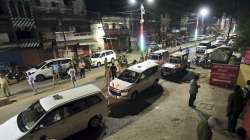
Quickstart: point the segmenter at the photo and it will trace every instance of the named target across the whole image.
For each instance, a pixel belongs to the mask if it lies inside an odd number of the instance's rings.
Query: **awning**
[[[40,47],[40,43],[36,41],[25,41],[23,42],[18,44],[19,47],[22,48],[36,48]]]
[[[35,23],[35,22],[34,18],[11,18],[12,25],[15,29],[24,30],[32,30],[32,29],[36,28]]]

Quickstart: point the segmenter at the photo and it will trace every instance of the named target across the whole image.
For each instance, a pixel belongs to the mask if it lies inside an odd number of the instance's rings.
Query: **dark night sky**
[[[231,10],[236,8],[240,9],[244,8],[250,10],[250,0],[154,0],[156,1],[153,5],[149,6],[145,4],[145,7],[151,11],[152,12],[156,13],[167,12],[167,13],[181,15],[182,13],[189,12],[196,12],[200,6],[208,6],[211,10],[213,15],[220,14],[224,11],[232,12],[237,10]],[[107,13],[111,14],[117,11],[126,11],[131,10],[131,8],[135,10],[139,8],[139,5],[132,7],[128,4],[128,0],[86,0],[87,8],[90,11],[95,11],[103,13],[101,14],[105,14]],[[237,4],[234,3],[236,2]]]

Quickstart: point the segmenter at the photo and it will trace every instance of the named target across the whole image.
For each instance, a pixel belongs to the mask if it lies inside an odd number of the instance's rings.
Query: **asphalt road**
[[[155,107],[154,103],[163,98],[167,98],[168,92],[168,87],[165,85],[169,85],[170,83],[181,84],[190,81],[194,74],[193,70],[185,72],[172,80],[171,79],[167,79],[160,80],[160,85],[155,88],[150,88],[141,94],[136,101],[132,102],[122,101],[124,102],[116,102],[110,106],[111,112],[109,116],[104,119],[103,125],[96,129],[87,129],[80,132],[66,139],[67,140],[80,140],[84,138],[86,140],[97,140],[110,135],[118,131],[122,128],[137,120],[139,118],[145,113]],[[7,120],[11,117],[17,114],[24,109],[30,105],[34,101],[32,99],[22,102],[18,102],[17,104],[13,104],[9,106],[5,106],[0,108],[0,112],[5,112],[0,114],[0,124]],[[100,78],[90,83],[95,85],[102,89],[104,85],[104,79]],[[195,48],[189,48],[190,57],[195,56]],[[44,83],[45,85],[51,83],[48,81]]]

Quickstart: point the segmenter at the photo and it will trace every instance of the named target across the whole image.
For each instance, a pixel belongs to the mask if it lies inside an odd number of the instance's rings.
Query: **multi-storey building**
[[[55,32],[75,31],[76,32],[90,32],[90,26],[88,21],[86,18],[86,12],[85,7],[84,0],[0,0],[1,4],[0,9],[0,58],[2,62],[18,64],[31,65],[36,64],[45,59],[53,58],[53,51],[54,53],[54,57],[58,56],[58,48],[63,49],[67,48],[66,43],[62,46],[56,46],[56,37]]]

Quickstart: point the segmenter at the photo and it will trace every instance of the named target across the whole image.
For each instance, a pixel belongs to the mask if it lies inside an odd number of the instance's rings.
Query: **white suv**
[[[26,74],[31,73],[33,76],[35,81],[41,81],[45,80],[45,79],[53,76],[52,69],[52,67],[53,63],[57,63],[61,65],[62,71],[64,73],[66,73],[70,66],[71,59],[69,58],[60,58],[56,59],[53,59],[45,61],[39,64],[33,68],[32,68],[26,72]]]
[[[91,60],[92,64],[91,65],[95,67],[99,67],[105,63],[105,61],[106,59],[108,63],[113,62],[115,62],[116,58],[116,55],[114,51],[112,50],[107,50],[99,52],[98,52],[92,55]]]
[[[152,86],[156,86],[157,85],[160,78],[160,74],[159,65],[151,61],[146,61],[142,63],[141,63],[131,66],[123,71],[117,78],[110,82],[109,91],[109,95],[117,99],[126,99],[135,100],[138,94],[145,90],[146,89]]]
[[[93,85],[87,85],[81,87],[72,89],[55,94],[41,99],[34,103],[24,111],[13,117],[1,125],[0,126],[0,138],[4,140],[38,140],[45,137],[49,139],[62,139],[72,135],[85,128],[90,127],[97,127],[102,121],[102,117],[108,115],[109,111],[107,105],[107,103],[100,89]]]

